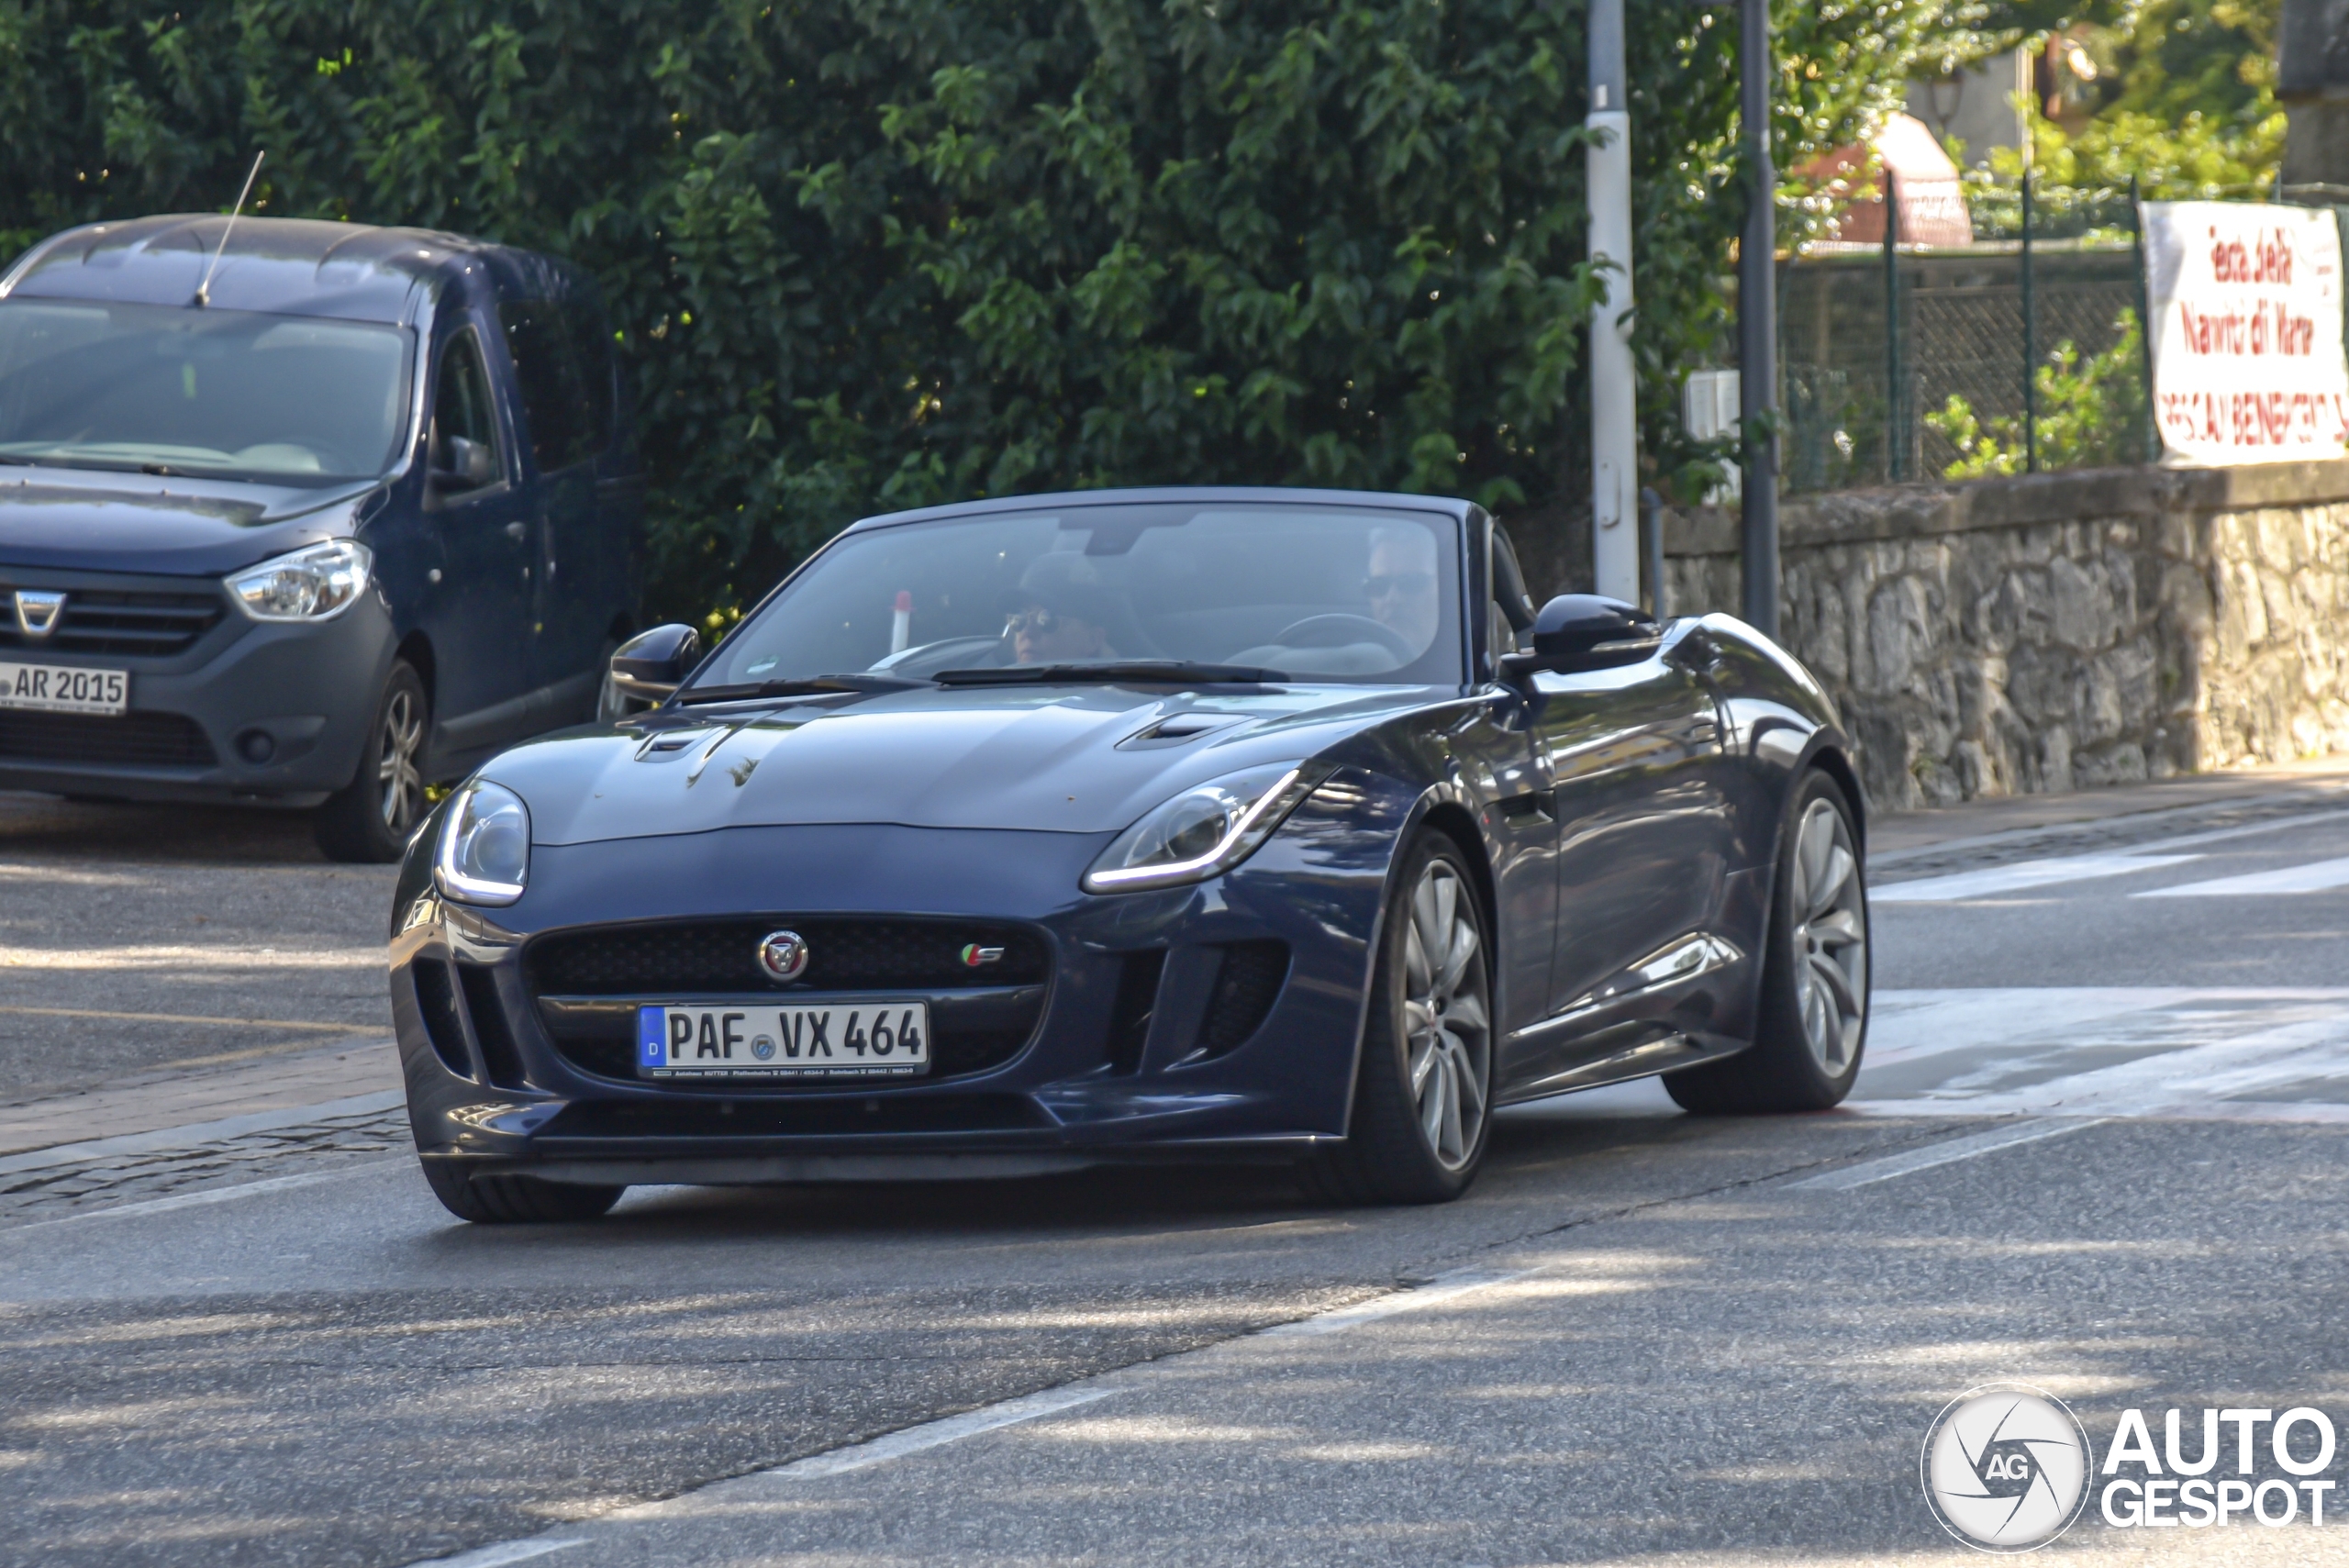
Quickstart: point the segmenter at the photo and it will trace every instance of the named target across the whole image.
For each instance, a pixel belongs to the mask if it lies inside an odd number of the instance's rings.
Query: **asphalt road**
[[[139,1069],[311,1049],[353,1039],[389,1038],[383,956],[394,868],[328,864],[314,847],[306,816],[254,809],[80,805],[29,795],[0,795],[0,1103],[106,1081]]]
[[[1973,1384],[2021,1378],[2072,1401],[2100,1452],[2122,1408],[2225,1407],[2349,1408],[2343,1260],[2349,1087],[2349,817],[2303,800],[2083,827],[1904,857],[1876,873],[1877,1018],[1854,1109],[1822,1117],[1707,1122],[1680,1117],[1652,1084],[1569,1097],[1507,1115],[1484,1180],[1445,1209],[1330,1211],[1262,1173],[1099,1175],[971,1187],[639,1191],[599,1226],[492,1232],[450,1223],[398,1153],[279,1151],[268,1186],[240,1176],[144,1207],[100,1193],[0,1232],[0,1563],[401,1563],[463,1551],[486,1563],[1308,1562],[1880,1562],[1966,1557],[1927,1513],[1917,1451],[1934,1411]],[[0,861],[142,881],[88,941],[133,948],[139,909],[185,896],[322,952],[374,940],[362,883],[255,840],[207,862],[0,827]],[[2343,1559],[2330,1528],[2119,1530],[2091,1509],[2056,1551],[2276,1562]],[[218,1015],[340,1021],[323,984],[295,1012],[246,1000],[285,969],[220,980]],[[0,1014],[0,1072],[86,1071],[25,1066],[17,1014]],[[31,929],[10,942],[70,954],[74,933]]]

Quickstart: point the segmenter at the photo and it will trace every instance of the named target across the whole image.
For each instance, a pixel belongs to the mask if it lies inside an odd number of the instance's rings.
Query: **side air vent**
[[[1290,955],[1286,944],[1275,940],[1233,943],[1226,947],[1191,1061],[1222,1055],[1245,1042],[1263,1024],[1276,999],[1287,972]]]
[[[439,959],[417,958],[409,967],[420,1018],[433,1050],[450,1072],[462,1078],[473,1079],[474,1072],[465,1042],[462,1019],[448,965]]]
[[[1163,949],[1126,954],[1111,1011],[1107,1051],[1111,1071],[1122,1075],[1139,1073],[1155,1006],[1166,954]]]
[[[459,962],[457,968],[466,1008],[491,1082],[500,1087],[513,1089],[528,1087],[518,1051],[491,969]]]

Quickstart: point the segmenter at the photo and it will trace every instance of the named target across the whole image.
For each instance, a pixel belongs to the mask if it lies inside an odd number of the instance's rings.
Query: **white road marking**
[[[1953,873],[1870,888],[1869,900],[1876,904],[1944,902],[1989,896],[2063,883],[2115,876],[2160,868],[2200,858],[2197,855],[2158,855],[2124,852],[2105,852],[2020,862],[1976,871]]]
[[[1348,1307],[1338,1308],[1261,1330],[1260,1337],[1322,1336],[1341,1332],[1371,1321],[1442,1304],[1475,1291],[1525,1278],[1532,1270],[1501,1273],[1464,1270],[1447,1273],[1423,1284],[1385,1295]]]
[[[1137,1384],[1194,1355],[1211,1352],[1235,1342],[1223,1340],[1140,1366],[1125,1368],[909,1428],[860,1443],[696,1488],[674,1496],[618,1510],[585,1526],[586,1535],[537,1537],[490,1545],[454,1558],[419,1560],[406,1568],[491,1568],[594,1540],[608,1541],[621,1530],[717,1513],[751,1497],[771,1499],[775,1483],[812,1481],[853,1472],[1133,1391]],[[1460,1270],[1363,1302],[1238,1336],[1242,1340],[1339,1332],[1405,1311],[1432,1307],[1542,1272],[1529,1269],[1502,1273]]]
[[[2269,871],[2142,891],[2132,897],[2228,896],[2296,895],[2327,891],[2349,884],[2349,858],[2337,858]]]
[[[2252,1121],[2349,1121],[2349,988],[2128,988],[2104,987],[1879,992],[1867,1057],[1850,1109],[1880,1116],[1954,1115],[2128,1117]]]
[[[453,1557],[425,1560],[434,1568],[501,1568],[507,1564],[519,1562],[586,1543],[584,1538],[564,1538],[514,1540],[465,1552]]]
[[[289,1175],[129,1203],[19,1225],[0,1227],[0,1236],[98,1219],[150,1215],[306,1187],[357,1174],[409,1163],[405,1157],[341,1166],[330,1171]]]
[[[1833,1171],[1789,1184],[1789,1189],[1847,1191],[1916,1172],[1931,1169],[2104,1124],[2110,1118],[2079,1119],[2033,1119],[1987,1132],[1950,1140]]]
[[[2349,820],[2349,810],[2334,809],[2273,818],[2266,821],[2069,856],[2041,858],[1980,870],[1872,886],[1868,896],[1873,903],[1947,902],[2076,881],[2114,876],[2173,864],[2200,857],[2176,851],[2307,826]]]
[[[2129,814],[2117,817],[2084,817],[1920,844],[1868,857],[1871,870],[1968,850],[1999,848],[2040,839],[2059,839],[2088,830],[2140,827],[2180,817],[2308,799],[2307,795],[2298,793],[2257,795]],[[2349,811],[2332,809],[2298,814],[2221,832],[2230,833],[2263,831],[2274,827],[2293,827],[2349,817]],[[2165,840],[2154,848],[2169,847],[2184,840]]]
[[[809,1479],[850,1473],[983,1433],[1088,1404],[1121,1391],[1114,1387],[1073,1385],[1024,1396],[901,1430],[862,1443],[813,1455],[760,1473],[764,1476],[786,1479]]]

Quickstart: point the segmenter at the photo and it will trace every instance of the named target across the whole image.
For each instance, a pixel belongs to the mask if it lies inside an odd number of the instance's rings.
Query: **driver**
[[[1073,552],[1052,552],[1036,559],[1023,573],[1019,586],[1007,602],[1007,634],[1011,639],[1015,662],[1021,664],[1074,662],[1119,658],[1105,631],[1109,617],[1108,593],[1094,562]]]
[[[1368,573],[1364,586],[1371,617],[1400,637],[1417,657],[1433,643],[1441,623],[1435,536],[1419,528],[1380,528],[1371,533]]]

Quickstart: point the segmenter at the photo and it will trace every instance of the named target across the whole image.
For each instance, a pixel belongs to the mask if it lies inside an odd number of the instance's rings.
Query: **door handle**
[[[505,531],[509,539],[518,543],[521,542],[527,535],[528,526],[524,521],[517,520],[505,525]]]

